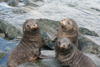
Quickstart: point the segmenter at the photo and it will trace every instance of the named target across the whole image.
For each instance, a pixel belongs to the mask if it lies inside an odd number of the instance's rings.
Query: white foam
[[[9,8],[14,8],[12,7],[7,4],[8,3],[3,2],[1,4],[0,2],[0,7]]]

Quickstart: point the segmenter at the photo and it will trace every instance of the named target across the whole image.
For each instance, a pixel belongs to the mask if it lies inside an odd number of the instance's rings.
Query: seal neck
[[[73,44],[73,49],[71,53],[70,52],[71,55],[70,56],[66,55],[62,57],[66,58],[62,63],[61,61],[62,65],[67,66],[71,66],[75,64],[76,65],[78,65],[79,61],[80,63],[82,53],[78,51],[78,50]]]
[[[39,41],[41,38],[40,31],[36,33],[35,32],[35,36],[34,34],[25,33],[23,34],[23,38],[22,39],[29,41]]]
[[[73,28],[68,30],[67,30],[63,28],[61,28],[63,32],[69,32],[70,33],[74,31],[74,29]]]

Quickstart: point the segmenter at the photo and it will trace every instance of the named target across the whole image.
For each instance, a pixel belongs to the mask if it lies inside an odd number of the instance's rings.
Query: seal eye
[[[26,26],[29,27],[29,25]]]
[[[70,24],[70,22],[67,23]]]

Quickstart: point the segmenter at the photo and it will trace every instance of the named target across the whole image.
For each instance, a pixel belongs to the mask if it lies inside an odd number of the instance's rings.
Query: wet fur
[[[62,65],[62,66],[67,67],[96,67],[93,61],[88,57],[78,50],[75,45],[71,43],[70,46],[71,44],[70,49],[70,51],[68,50],[67,49],[65,53],[65,51],[60,51],[60,49],[57,45],[57,43],[55,47],[56,56]],[[69,54],[68,52],[69,51]]]
[[[38,31],[34,34],[36,35],[31,34],[26,32],[26,34],[24,31],[22,39],[17,47],[9,54],[7,62],[8,67],[15,67],[23,63],[28,62],[32,62],[36,60],[34,59],[38,59],[36,58],[40,55],[40,51],[42,44],[40,32],[39,28]],[[24,25],[26,24],[25,22]]]
[[[79,30],[78,32],[78,27],[77,23],[73,20],[69,18],[68,19],[67,17],[68,21],[72,21],[73,25],[74,24],[72,29],[71,29],[67,31],[66,32],[66,28],[65,30],[61,25],[61,27],[58,32],[57,37],[57,38],[61,37],[65,37],[71,40],[71,42],[75,44],[77,48],[78,46],[78,36]],[[65,20],[67,19],[62,19]]]

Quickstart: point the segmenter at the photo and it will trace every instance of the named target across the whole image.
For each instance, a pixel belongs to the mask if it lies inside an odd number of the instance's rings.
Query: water
[[[13,40],[13,41],[6,40],[0,37],[0,50],[1,50],[8,53],[6,55],[3,59],[0,60],[0,66],[5,66],[6,64],[7,59],[9,54],[15,47],[16,46],[18,45],[19,41],[17,42]],[[6,47],[8,47],[12,50],[7,51]]]
[[[1,12],[0,18],[1,18],[8,21],[8,22],[21,28],[21,26],[24,22],[26,19],[35,18],[33,19],[45,18],[47,19],[60,21],[61,20],[64,18],[68,17],[73,19],[78,23],[79,27],[83,27],[88,28],[88,29],[96,32],[100,35],[100,0],[45,0],[42,2],[37,2],[38,5],[40,5],[40,7],[29,8],[27,8],[31,10],[26,14],[14,14],[12,11],[12,9],[17,8],[15,7],[8,6],[6,3],[0,3],[0,14]],[[96,56],[89,54],[85,54],[92,58],[97,65],[99,67],[100,67],[99,63],[100,61],[100,59]],[[99,45],[100,45],[100,37],[97,37],[85,36],[88,37],[93,40],[93,41]],[[5,45],[2,45],[2,49],[0,45],[0,48],[5,51],[4,49],[7,44],[9,44],[9,41],[5,41],[5,40],[3,41],[8,43],[5,44],[0,41],[1,43]],[[6,58],[2,59],[2,63],[3,61],[3,60]],[[20,4],[23,5],[25,4]],[[1,64],[1,59],[0,62]],[[18,8],[20,8],[19,6]],[[0,40],[2,40],[1,38]]]

